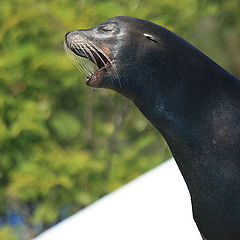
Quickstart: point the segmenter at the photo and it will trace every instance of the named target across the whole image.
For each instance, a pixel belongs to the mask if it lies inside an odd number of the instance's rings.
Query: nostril
[[[67,43],[68,37],[68,35],[72,33],[71,32],[70,30],[67,34],[66,32],[65,39]]]
[[[66,44],[70,49],[73,42],[74,43],[78,37],[78,33],[75,31],[69,31],[65,36],[65,40]]]
[[[66,36],[70,33],[72,32],[70,31],[66,33],[65,36]]]
[[[69,32],[65,35],[66,42],[67,41],[73,41],[81,37],[80,33],[78,32],[80,31],[71,31]]]
[[[68,46],[68,34],[71,32],[67,32],[69,33],[65,34],[65,42]]]

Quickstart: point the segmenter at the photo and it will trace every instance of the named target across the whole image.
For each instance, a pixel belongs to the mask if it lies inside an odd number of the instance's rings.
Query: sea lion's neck
[[[240,105],[240,89],[238,80],[229,74],[224,70],[202,54],[199,58],[199,64],[194,69],[190,63],[189,69],[185,67],[185,72],[176,74],[175,79],[170,79],[171,86],[162,84],[154,89],[147,88],[135,98],[134,102],[140,110],[164,136],[181,171],[190,191],[192,197],[206,194],[206,198],[211,193],[212,189],[219,190],[219,195],[223,185],[235,177],[235,168],[239,165],[240,147],[240,115],[239,111]],[[179,71],[181,71],[181,63],[179,62]]]

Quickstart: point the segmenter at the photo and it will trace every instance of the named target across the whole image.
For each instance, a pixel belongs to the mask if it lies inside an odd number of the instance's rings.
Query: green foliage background
[[[112,1],[108,0],[62,0],[56,1],[38,0],[1,0],[0,13],[0,217],[4,222],[0,229],[0,239],[29,239],[64,218],[83,208],[95,200],[121,186],[169,157],[170,153],[162,137],[141,115],[130,101],[110,91],[89,89],[85,86],[83,77],[74,67],[63,51],[63,42],[65,33],[71,30],[92,27],[111,17],[118,15],[127,15],[151,20],[176,32],[199,48],[235,75],[240,76],[240,0],[225,1],[221,0],[129,0]],[[24,219],[25,224],[17,227],[9,226],[6,215],[13,211]]]

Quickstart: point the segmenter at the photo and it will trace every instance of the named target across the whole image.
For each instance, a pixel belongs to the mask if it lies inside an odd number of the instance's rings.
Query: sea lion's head
[[[66,34],[65,41],[67,49],[72,51],[76,55],[88,59],[97,66],[97,70],[88,73],[86,85],[97,88],[106,88],[114,90],[130,98],[134,99],[137,92],[152,86],[156,87],[155,79],[157,74],[159,78],[159,71],[163,70],[168,55],[166,46],[168,39],[168,34],[161,34],[161,32],[169,31],[151,22],[135,18],[122,16],[112,18],[91,29],[73,31]]]

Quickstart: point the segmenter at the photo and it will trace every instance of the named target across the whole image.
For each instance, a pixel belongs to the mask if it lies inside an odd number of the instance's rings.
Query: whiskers
[[[71,49],[74,49],[75,53],[67,47],[65,40],[64,43],[64,48],[67,54],[79,70],[79,71],[84,72],[88,80],[89,79],[95,74],[101,69],[104,69],[111,79],[113,84],[114,79],[117,79],[120,87],[122,86],[120,78],[113,64],[114,63],[106,54],[102,49],[97,46],[92,42],[83,37],[75,36],[71,36],[71,41],[67,44],[69,44]]]
[[[83,72],[86,76],[86,77],[90,78],[98,69],[97,65],[96,65],[91,61],[87,58],[84,58],[79,56],[73,52],[69,49],[64,40],[64,48],[67,55],[68,55],[80,72]],[[73,44],[74,48],[76,44],[74,42]],[[78,48],[76,48],[76,52],[78,52]]]

